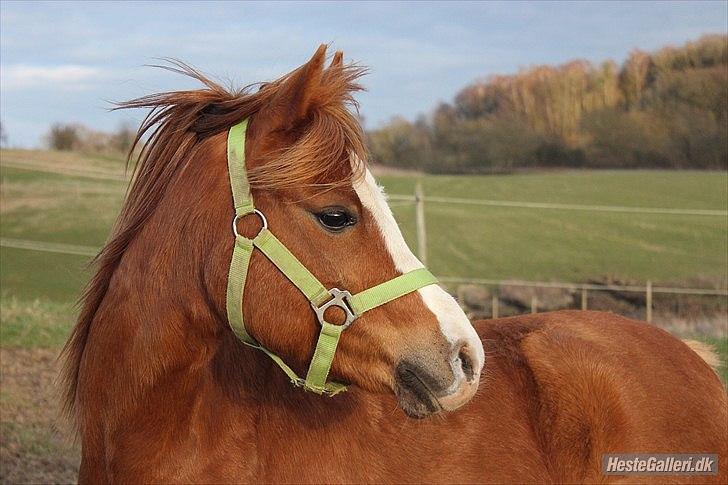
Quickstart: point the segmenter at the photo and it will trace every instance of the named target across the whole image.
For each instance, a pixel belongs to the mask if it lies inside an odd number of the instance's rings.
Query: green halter
[[[229,270],[226,297],[226,309],[229,322],[234,332],[244,343],[265,353],[284,371],[294,385],[316,393],[332,396],[346,389],[346,385],[326,381],[341,334],[357,318],[365,312],[426,286],[437,283],[436,278],[425,268],[416,269],[354,295],[336,288],[327,290],[295,256],[268,230],[267,221],[262,213],[255,209],[246,174],[245,161],[245,135],[248,121],[247,119],[229,129],[227,144],[228,167],[235,211],[233,226],[235,242]],[[262,346],[247,333],[243,320],[243,294],[251,255],[254,247],[258,248],[309,300],[321,326],[316,348],[305,379],[299,377],[281,358]],[[241,236],[237,230],[237,219],[250,214],[257,214],[263,222],[262,230],[252,240]],[[338,326],[324,320],[324,311],[333,306],[341,308],[346,314],[346,321]]]

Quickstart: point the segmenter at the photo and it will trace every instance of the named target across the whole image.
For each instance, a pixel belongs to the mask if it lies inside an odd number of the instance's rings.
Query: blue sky
[[[620,63],[634,47],[650,51],[666,44],[679,44],[707,33],[725,33],[728,29],[728,2],[439,2],[405,3],[354,2],[339,3],[139,2],[116,3],[106,2],[0,2],[0,116],[12,146],[37,146],[52,122],[79,122],[100,130],[113,130],[123,122],[139,123],[144,113],[108,113],[109,101],[122,100],[156,91],[193,87],[189,79],[143,66],[159,57],[175,57],[190,63],[208,73],[241,84],[273,79],[306,61],[321,42],[344,51],[346,58],[369,66],[372,73],[362,80],[369,91],[358,96],[368,128],[374,128],[398,113],[409,118],[428,112],[440,101],[447,101],[468,82],[494,74],[511,73],[535,64],[564,62],[577,57],[599,62],[610,57]]]

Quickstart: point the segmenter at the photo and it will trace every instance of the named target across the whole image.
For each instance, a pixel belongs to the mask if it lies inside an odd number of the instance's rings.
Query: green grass
[[[427,203],[425,207],[428,241],[428,264],[436,274],[467,277],[579,281],[609,275],[626,279],[666,281],[700,278],[724,282],[728,268],[728,221],[725,217],[611,213],[476,206],[459,204]],[[423,183],[425,195],[477,199],[488,199],[551,203],[725,210],[728,206],[728,176],[725,172],[625,171],[586,171],[492,176],[424,176]],[[415,242],[414,206],[396,204],[394,211],[410,244]],[[389,193],[413,194],[415,181],[414,177],[382,177],[381,181]]]
[[[59,348],[65,343],[75,322],[76,314],[74,305],[69,303],[59,303],[40,298],[32,301],[23,300],[3,294],[0,298],[0,312],[2,316],[2,325],[0,325],[0,340],[3,346],[17,347],[30,349],[35,348]]]
[[[577,204],[635,206],[705,209],[725,209],[728,204],[728,176],[727,172],[650,170],[619,171],[615,170],[580,170],[478,176],[423,176],[425,195],[472,198]],[[415,178],[410,176],[380,177],[391,193],[413,193]]]
[[[89,258],[82,256],[49,253],[3,247],[0,250],[0,286],[3,290],[3,295],[7,295],[30,301],[37,299],[43,299],[58,303],[74,302],[78,297],[80,292],[88,277],[87,269]]]
[[[579,281],[611,275],[627,280],[665,282],[695,280],[724,285],[728,277],[728,220],[724,217],[627,214],[476,206],[427,202],[428,264],[436,274],[460,277]],[[64,166],[86,167],[90,170],[123,172],[123,163],[116,159],[63,153],[8,150],[0,152],[3,163],[13,165],[0,168],[2,200],[0,237],[99,247],[104,243],[121,205],[126,184],[118,181],[94,179],[21,169],[18,164],[28,163],[62,170]],[[575,204],[608,205],[725,210],[728,206],[728,174],[722,172],[632,171],[567,171],[491,176],[422,176],[425,195],[434,196]],[[85,268],[89,258],[3,247],[0,251],[0,282],[4,307],[13,301],[32,305],[37,301],[71,308],[88,276]],[[395,201],[393,209],[408,242],[415,247],[414,205]],[[416,176],[387,176],[379,178],[390,194],[413,194]],[[3,330],[4,337],[10,338],[10,331]]]
[[[719,368],[718,372],[724,384],[728,384],[728,338],[720,338],[701,336],[696,336],[696,338],[705,342],[713,346],[715,349],[719,357],[722,364]]]
[[[724,285],[728,271],[728,221],[725,217],[611,213],[474,206],[458,204],[427,203],[428,264],[436,274],[475,278],[580,281],[612,275],[626,280],[668,282],[676,280],[700,279]],[[434,196],[575,204],[710,209],[728,208],[728,174],[722,172],[631,171],[570,171],[492,176],[423,176],[425,195]],[[3,167],[1,171],[3,208],[0,236],[97,247],[103,244],[123,200],[124,182],[91,179]],[[84,258],[3,248],[3,268],[0,272],[0,282],[16,296],[30,300],[42,296],[60,302],[76,296],[83,276]],[[2,158],[16,163],[27,159],[50,166],[66,163],[98,169],[120,169],[121,161],[53,153],[5,151]],[[394,210],[409,244],[415,245],[414,205],[395,201]],[[412,194],[416,178],[411,176],[389,176],[380,178],[390,194]]]
[[[2,184],[2,222],[0,226],[0,235],[3,237],[82,245],[99,246],[105,241],[122,203],[126,185],[122,182],[99,181],[72,176],[45,173],[2,167],[0,173]]]

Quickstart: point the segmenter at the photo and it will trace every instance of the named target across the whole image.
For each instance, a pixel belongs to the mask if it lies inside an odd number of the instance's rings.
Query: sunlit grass
[[[2,346],[9,347],[36,348],[57,348],[64,344],[75,321],[76,313],[74,305],[69,303],[60,303],[41,298],[30,301],[21,300],[16,297],[3,294],[0,298],[0,314],[2,318],[0,325],[0,341]]]

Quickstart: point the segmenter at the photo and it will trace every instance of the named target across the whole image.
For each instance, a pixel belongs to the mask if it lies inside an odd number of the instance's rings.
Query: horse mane
[[[111,279],[126,250],[152,215],[180,170],[194,159],[200,143],[206,139],[227,130],[233,125],[255,114],[274,100],[284,82],[299,71],[294,71],[272,82],[252,84],[237,90],[228,90],[185,63],[168,59],[170,65],[155,66],[188,76],[202,83],[204,89],[157,93],[117,104],[114,109],[144,108],[151,109],[139,128],[127,158],[127,166],[134,160],[132,179],[123,205],[108,241],[90,264],[97,270],[79,298],[80,313],[76,324],[61,354],[64,363],[61,378],[64,389],[64,410],[67,415],[74,416],[80,366],[92,323],[109,287]],[[331,188],[348,184],[363,173],[366,154],[362,129],[353,110],[359,110],[352,93],[363,89],[355,81],[367,71],[356,65],[343,66],[339,64],[324,70],[320,85],[312,95],[314,101],[310,119],[296,143],[271,157],[270,162],[247,170],[251,188],[266,190],[300,187],[305,185]],[[344,160],[352,162],[351,170],[331,170]]]

